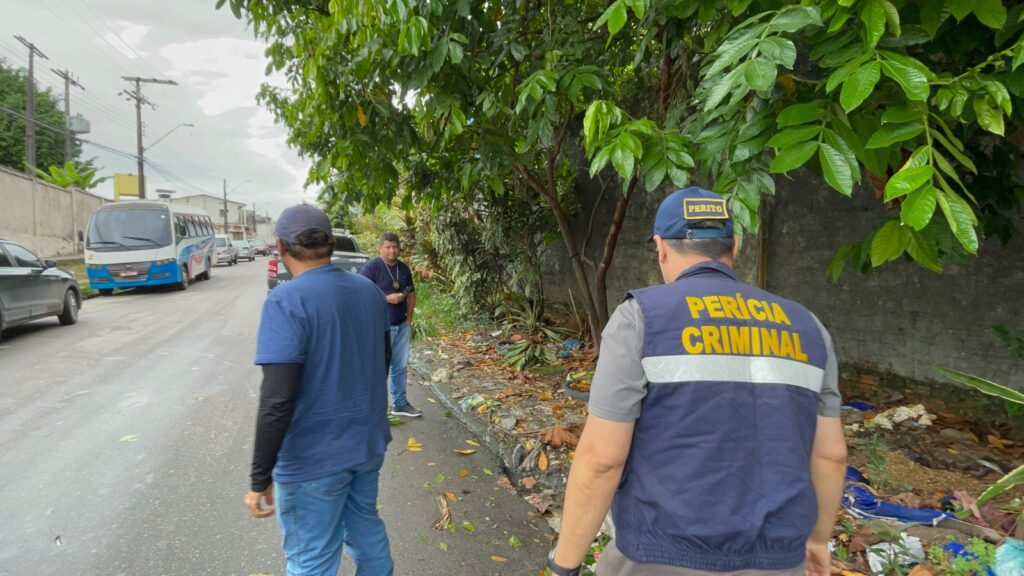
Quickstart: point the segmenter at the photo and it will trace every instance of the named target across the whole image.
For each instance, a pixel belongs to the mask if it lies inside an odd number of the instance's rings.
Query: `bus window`
[[[196,229],[196,224],[193,216],[189,216],[187,221],[189,230],[189,237],[195,237],[199,235]]]

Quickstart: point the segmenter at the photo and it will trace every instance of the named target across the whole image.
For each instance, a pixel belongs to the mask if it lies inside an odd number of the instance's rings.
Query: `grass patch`
[[[448,332],[457,326],[464,320],[464,316],[452,297],[441,289],[430,282],[420,280],[416,285],[416,308],[413,325],[413,340],[420,340]]]
[[[62,269],[74,275],[79,285],[82,294],[84,298],[89,298],[99,293],[90,287],[86,270],[86,264],[81,260],[67,260],[59,263],[58,268]]]

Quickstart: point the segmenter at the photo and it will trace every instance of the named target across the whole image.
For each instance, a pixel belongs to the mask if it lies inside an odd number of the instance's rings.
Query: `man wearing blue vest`
[[[244,501],[255,518],[273,516],[275,509],[263,509],[261,501],[275,507],[282,534],[288,576],[336,576],[344,545],[354,560],[357,576],[390,576],[394,570],[385,527],[377,512],[378,477],[391,436],[387,415],[387,371],[390,360],[390,331],[385,297],[372,282],[360,275],[341,270],[330,263],[334,242],[329,218],[316,207],[301,204],[284,210],[276,226],[279,254],[295,279],[272,290],[264,304],[258,336],[255,363],[262,366],[263,374],[252,465],[251,488]]]
[[[552,574],[575,575],[610,507],[616,534],[597,564],[597,576],[698,576],[731,573],[746,576],[827,576],[830,572],[829,540],[840,502],[845,470],[846,447],[840,420],[837,364],[828,332],[802,305],[740,282],[731,268],[737,245],[725,199],[700,187],[675,191],[659,206],[652,235],[665,284],[632,291],[612,315],[603,333],[600,357],[592,384],[589,415],[570,471],[559,543],[547,560]]]

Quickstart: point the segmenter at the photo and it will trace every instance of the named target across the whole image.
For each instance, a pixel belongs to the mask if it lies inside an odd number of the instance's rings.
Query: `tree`
[[[35,117],[38,122],[35,134],[36,140],[36,157],[37,167],[64,166],[64,135],[58,131],[64,124],[63,112],[59,104],[60,99],[48,89],[40,90],[37,85],[35,93]],[[0,164],[19,170],[25,170],[25,119],[6,110],[0,110]],[[26,108],[26,97],[27,77],[25,72],[8,67],[5,62],[0,61],[0,106],[24,115]],[[72,147],[72,158],[79,158],[82,146],[73,140]]]
[[[926,9],[902,0],[824,0],[804,5],[767,0],[468,1],[219,0],[251,23],[257,36],[269,42],[270,68],[286,74],[288,89],[264,87],[260,97],[290,130],[290,142],[315,160],[309,180],[333,184],[337,201],[387,202],[401,185],[418,201],[456,204],[479,201],[481,188],[497,195],[509,189],[548,209],[568,253],[596,343],[608,313],[605,283],[630,198],[668,183],[684,186],[697,166],[696,179],[727,197],[740,231],[756,231],[761,197],[774,193],[773,173],[784,174],[806,165],[843,194],[850,195],[865,170],[882,199],[899,216],[879,225],[863,242],[843,248],[831,270],[837,274],[848,259],[867,269],[906,255],[936,271],[944,259],[977,252],[977,213],[1006,216],[1006,203],[1020,205],[1014,171],[996,160],[993,150],[1005,156],[1005,128],[1020,125],[1011,114],[1024,86],[1019,6],[1008,13],[998,0],[965,4],[960,0],[928,0]],[[600,259],[589,275],[570,221],[577,207],[576,182],[589,176],[621,191]]]
[[[979,214],[984,231],[1005,241],[1021,229],[1019,214],[1024,188],[1019,169],[1022,141],[1004,138],[1021,130],[1019,109],[1024,93],[1024,14],[1019,3],[1008,11],[999,0],[966,3],[961,0],[827,0],[801,5],[736,0],[683,3],[673,0],[614,0],[602,18],[610,33],[650,30],[674,21],[685,27],[699,27],[705,49],[683,39],[676,43],[702,55],[694,98],[678,101],[668,117],[680,119],[675,126],[698,147],[697,159],[703,175],[731,200],[732,211],[744,228],[756,228],[756,212],[761,195],[774,193],[769,173],[785,174],[805,165],[847,197],[866,170],[872,188],[892,214],[859,242],[842,247],[829,269],[836,278],[847,261],[867,270],[906,255],[925,268],[940,271],[944,260],[977,253]],[[605,103],[595,102],[588,113],[597,119],[587,127],[588,142],[607,142],[603,127],[620,112]],[[594,167],[599,168],[607,157],[591,153]]]

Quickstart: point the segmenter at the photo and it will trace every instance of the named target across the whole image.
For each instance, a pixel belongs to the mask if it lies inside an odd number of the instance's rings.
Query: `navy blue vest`
[[[706,261],[685,270],[675,282],[629,292],[639,305],[644,320],[643,363],[649,386],[634,433],[630,455],[612,507],[618,549],[632,561],[725,572],[746,569],[774,570],[797,567],[804,560],[805,543],[817,519],[816,495],[810,478],[810,456],[816,429],[817,406],[827,360],[824,340],[816,320],[803,306],[738,281],[728,265]]]

